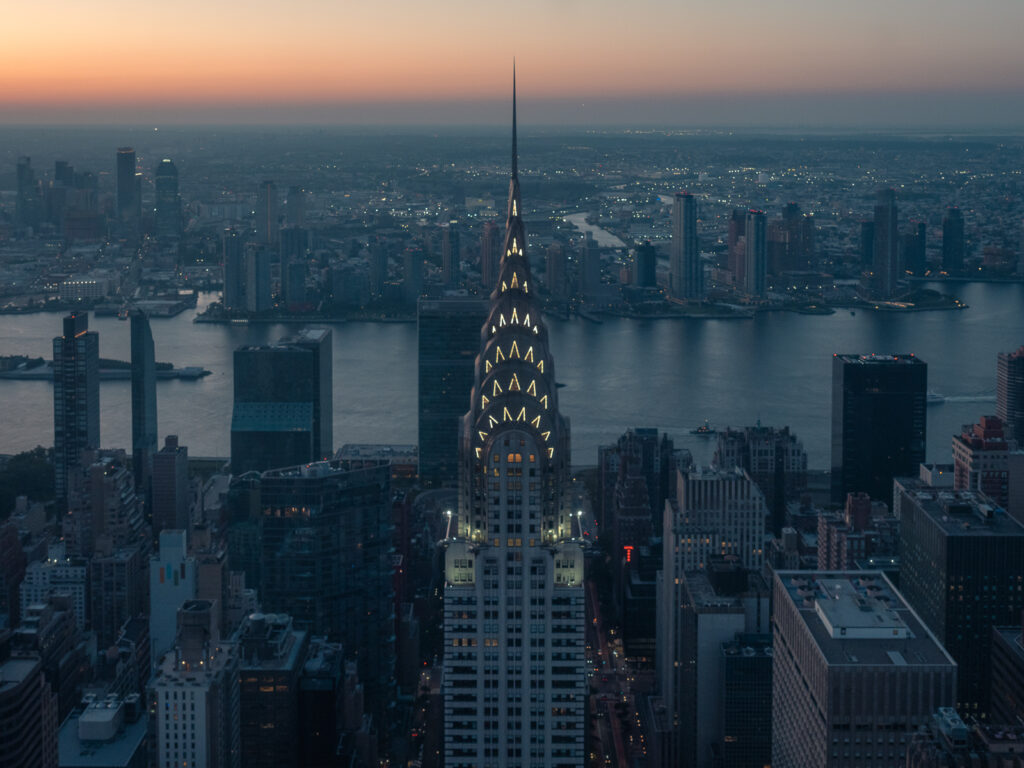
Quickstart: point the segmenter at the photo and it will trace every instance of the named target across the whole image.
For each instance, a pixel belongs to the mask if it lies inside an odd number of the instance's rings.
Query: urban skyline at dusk
[[[628,4],[524,1],[515,5],[516,18],[529,23],[530,35],[502,36],[500,9],[491,4],[460,2],[328,3],[306,0],[283,7],[270,2],[208,6],[188,0],[170,14],[160,5],[58,3],[10,8],[0,45],[0,123],[136,124],[233,123],[281,124],[494,124],[503,122],[502,96],[509,60],[518,58],[520,82],[532,94],[521,110],[524,125],[703,126],[909,126],[994,127],[1024,122],[1020,80],[1024,59],[1015,32],[1024,26],[1024,7],[1009,0],[988,0],[972,6],[944,1],[821,3],[795,0],[779,3],[674,3],[657,0]]]

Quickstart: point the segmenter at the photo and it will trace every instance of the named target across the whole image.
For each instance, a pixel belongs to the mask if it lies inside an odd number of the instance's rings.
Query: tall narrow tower
[[[517,164],[514,83],[512,166],[505,238],[489,315],[482,329],[469,411],[463,418],[460,451],[460,494],[456,535],[448,540],[445,562],[445,670],[444,677],[446,766],[583,766],[585,716],[583,550],[579,537],[579,519],[569,504],[569,422],[559,414],[553,365],[526,254]]]

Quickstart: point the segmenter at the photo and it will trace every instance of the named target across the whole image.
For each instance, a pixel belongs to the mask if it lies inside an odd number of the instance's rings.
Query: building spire
[[[513,61],[513,71],[512,130],[512,177],[516,179],[518,171],[517,134],[516,109],[516,85],[515,58]]]

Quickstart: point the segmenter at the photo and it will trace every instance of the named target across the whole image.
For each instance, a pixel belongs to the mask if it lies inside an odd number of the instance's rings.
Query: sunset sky
[[[524,122],[634,124],[764,124],[853,122],[1024,125],[1024,0],[643,0],[520,0],[503,4],[489,0],[247,0],[95,0],[45,0],[8,3],[0,31],[0,123],[65,122],[190,122],[487,123],[505,119],[512,57],[517,59]]]

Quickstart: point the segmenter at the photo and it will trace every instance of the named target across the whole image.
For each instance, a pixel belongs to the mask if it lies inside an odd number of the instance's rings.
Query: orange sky
[[[979,90],[1020,89],[1024,70],[1024,2],[1020,0],[885,0],[633,0],[522,0],[505,4],[486,0],[290,0],[172,0],[38,0],[8,3],[0,32],[0,119],[58,107],[141,104],[215,111],[223,105],[294,104],[497,98],[507,93],[511,57],[517,56],[521,86],[532,98],[612,98],[695,94]]]

